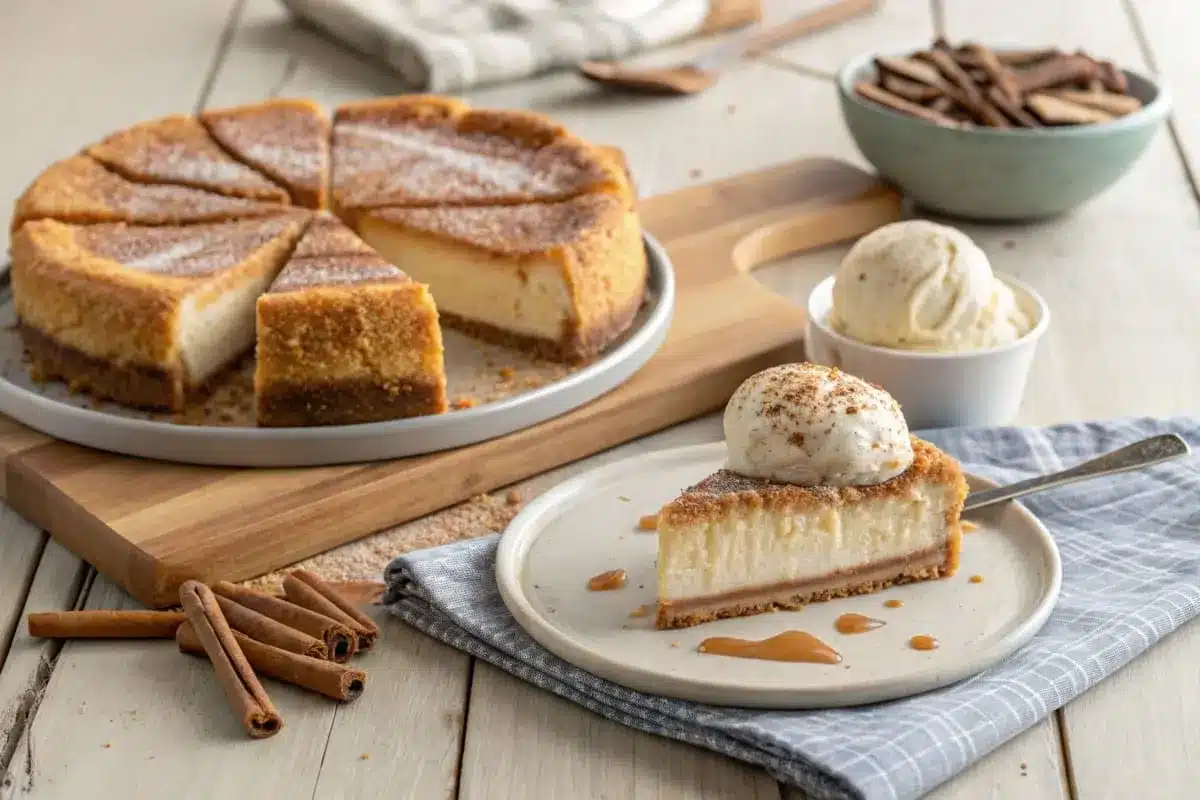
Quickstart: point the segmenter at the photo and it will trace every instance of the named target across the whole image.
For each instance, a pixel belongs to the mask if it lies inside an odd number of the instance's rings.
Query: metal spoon
[[[970,493],[964,505],[964,512],[988,506],[1036,492],[1080,481],[1137,469],[1188,455],[1190,450],[1186,441],[1176,434],[1165,434],[1148,438],[1064,470],[1020,481],[1009,485]]]
[[[757,54],[810,33],[832,26],[874,10],[879,0],[837,0],[826,6],[785,23],[767,28],[756,26],[746,35],[737,37],[689,63],[670,67],[652,68],[628,67],[616,62],[604,61],[584,61],[577,66],[580,74],[596,83],[648,93],[684,95],[699,93],[715,84],[721,67],[743,56]]]

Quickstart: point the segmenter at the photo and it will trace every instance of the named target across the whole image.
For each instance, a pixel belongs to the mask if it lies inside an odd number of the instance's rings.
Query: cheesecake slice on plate
[[[873,592],[897,584],[947,577],[957,570],[961,540],[960,515],[968,489],[958,462],[929,443],[909,435],[897,403],[881,389],[834,369],[805,364],[777,367],[749,378],[733,395],[724,415],[729,465],[692,487],[661,509],[658,524],[658,628],[679,628],[719,619],[801,607],[810,602]]]
[[[16,315],[35,380],[62,379],[73,389],[136,407],[181,410],[187,399],[253,347],[255,302],[280,270],[307,222],[308,212],[295,211],[257,220],[185,226],[143,227],[123,224],[71,225],[48,219],[24,223],[13,239],[12,283]]]
[[[290,192],[293,204],[321,210],[328,206],[328,184],[330,161],[330,122],[316,103],[301,99],[272,99],[264,102],[203,112],[199,118],[217,142],[240,160],[254,167]]]
[[[312,224],[282,272],[257,304],[257,356],[255,380],[258,425],[282,427],[354,424],[441,413],[447,408],[442,342],[437,309],[427,287],[381,258],[332,215],[322,214]]]

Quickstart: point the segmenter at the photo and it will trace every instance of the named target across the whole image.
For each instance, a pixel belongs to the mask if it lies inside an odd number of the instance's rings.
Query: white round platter
[[[685,629],[660,631],[655,628],[657,536],[636,529],[639,517],[652,514],[686,488],[724,465],[726,450],[723,442],[659,451],[602,467],[561,484],[533,501],[510,524],[497,551],[496,578],[506,606],[526,631],[550,652],[596,675],[635,690],[709,704],[791,709],[851,706],[909,696],[960,681],[989,668],[1028,642],[1049,618],[1060,589],[1062,567],[1057,547],[1046,528],[1022,505],[1009,503],[971,513],[979,529],[964,535],[960,569],[952,578],[896,587],[874,594],[812,604],[801,610],[722,620]],[[842,654],[837,665],[773,662],[698,653],[697,647],[706,637],[725,636],[761,640],[794,628],[813,634]],[[854,611],[886,622],[882,628],[855,635],[839,634],[834,627],[837,616]],[[585,588],[589,577],[617,567],[628,571],[624,589],[596,593]],[[915,635],[931,635],[940,642],[937,650],[917,652],[907,642]],[[968,475],[973,490],[994,485],[984,479]],[[900,608],[884,607],[893,598],[904,602]],[[644,616],[630,616],[641,605],[649,612]],[[972,575],[983,575],[982,582],[970,583]]]
[[[631,331],[598,360],[550,382],[492,402],[439,415],[356,425],[300,428],[261,428],[245,425],[234,427],[182,424],[115,407],[89,407],[87,399],[69,395],[61,384],[38,385],[30,381],[20,358],[20,339],[10,325],[2,345],[8,350],[0,380],[0,413],[58,439],[120,454],[194,464],[245,467],[298,467],[360,462],[419,455],[472,444],[527,428],[582,406],[625,382],[652,357],[666,339],[675,307],[675,283],[672,266],[664,248],[648,234],[643,235],[649,266],[647,300]],[[10,323],[15,319],[9,297],[0,308],[0,316]]]

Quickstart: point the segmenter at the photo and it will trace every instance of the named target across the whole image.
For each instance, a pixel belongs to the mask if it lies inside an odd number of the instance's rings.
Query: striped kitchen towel
[[[762,11],[757,0],[520,0],[281,0],[290,13],[359,51],[391,66],[416,90],[453,94],[475,86],[519,79],[591,59],[619,59],[701,33],[742,26],[758,19]]]
[[[525,633],[504,607],[493,576],[496,535],[399,556],[387,569],[387,602],[394,613],[426,633],[606,717],[632,727],[702,746],[760,766],[815,798],[882,800],[919,797],[1099,682],[1200,612],[1200,458],[1193,456],[1147,469],[1064,487],[1027,498],[1026,504],[1054,534],[1063,558],[1063,584],[1058,604],[1048,623],[1029,644],[994,668],[950,687],[901,700],[856,708],[795,712],[714,707],[643,694],[605,681],[550,654]],[[923,435],[960,459],[969,471],[1006,483],[1062,468],[1151,435],[1173,432],[1200,447],[1200,421],[1142,418],[1035,428],[953,429]]]

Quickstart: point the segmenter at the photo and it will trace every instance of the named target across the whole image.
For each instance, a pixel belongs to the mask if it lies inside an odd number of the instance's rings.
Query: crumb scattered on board
[[[421,519],[358,540],[268,574],[244,582],[245,586],[278,593],[286,573],[298,568],[309,570],[329,581],[380,580],[386,565],[398,554],[502,531],[521,509],[525,501],[518,491],[511,490],[494,495],[481,494],[465,502]]]

